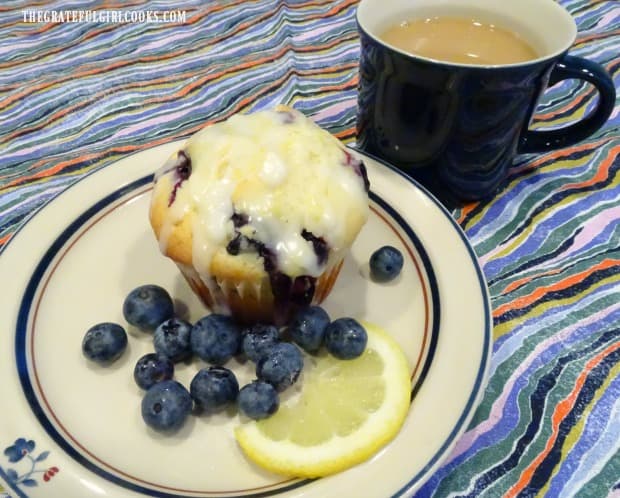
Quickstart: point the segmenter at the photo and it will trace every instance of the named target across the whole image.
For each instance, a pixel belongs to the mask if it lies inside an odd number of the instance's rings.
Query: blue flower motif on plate
[[[32,440],[27,440],[23,438],[18,438],[13,445],[8,447],[4,450],[4,454],[8,457],[10,462],[14,463],[19,461],[34,450],[35,446],[35,442]]]
[[[25,465],[22,463],[20,471],[16,465],[16,468],[10,467],[3,468],[0,464],[0,478],[20,496],[26,496],[23,492],[22,487],[33,487],[38,486],[37,474],[43,474],[43,481],[48,482],[59,470],[57,466],[47,467],[41,464],[49,455],[49,451],[44,451],[36,455],[33,453],[36,445],[34,441],[23,438],[17,438],[13,444],[5,448],[4,453],[10,463],[14,464],[24,461],[29,463]],[[4,490],[0,485],[0,491]]]

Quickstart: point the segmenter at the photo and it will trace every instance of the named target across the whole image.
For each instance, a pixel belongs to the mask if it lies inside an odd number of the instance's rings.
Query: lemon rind
[[[275,441],[265,436],[259,428],[259,422],[247,422],[237,427],[234,432],[237,442],[251,461],[272,472],[283,475],[307,478],[314,478],[329,475],[344,470],[369,459],[397,435],[405,420],[410,403],[411,388],[408,362],[396,341],[385,331],[369,323],[363,323],[368,332],[369,339],[367,348],[377,351],[382,358],[389,358],[383,377],[394,380],[387,385],[386,401],[377,412],[372,413],[364,423],[353,434],[345,436],[334,436],[327,442],[314,447],[302,446],[286,440]],[[374,422],[378,417],[382,422]]]

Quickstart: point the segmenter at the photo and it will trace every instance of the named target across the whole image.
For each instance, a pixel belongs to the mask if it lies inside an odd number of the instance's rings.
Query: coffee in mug
[[[470,64],[485,64],[492,65],[518,63],[536,59],[538,55],[532,45],[519,34],[496,24],[469,17],[436,16],[434,17],[409,19],[390,26],[379,34],[379,38],[391,45],[413,55],[417,55],[440,61]]]
[[[358,93],[357,146],[366,153],[389,162],[423,184],[447,205],[458,205],[465,201],[484,199],[500,190],[516,154],[542,152],[570,145],[588,137],[601,127],[614,109],[616,94],[613,80],[601,65],[587,59],[566,54],[577,36],[576,24],[571,15],[554,0],[361,0],[356,11],[361,44]],[[410,52],[397,41],[385,41],[384,32],[404,21],[419,19],[455,19],[469,19],[508,30],[530,45],[535,54],[519,62],[453,62],[447,57]],[[594,108],[576,122],[552,130],[529,130],[540,97],[546,88],[566,79],[581,79],[595,87],[599,97]],[[461,34],[454,39],[450,29],[444,29],[435,37],[445,39],[445,43],[462,49],[468,40]]]

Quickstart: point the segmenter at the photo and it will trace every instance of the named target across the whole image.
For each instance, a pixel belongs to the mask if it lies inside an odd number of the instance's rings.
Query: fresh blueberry
[[[160,354],[168,357],[174,362],[182,361],[192,356],[190,339],[192,328],[191,324],[179,318],[173,317],[161,323],[155,331],[153,339],[155,351]]]
[[[144,389],[148,389],[157,382],[172,379],[174,372],[174,367],[173,363],[168,357],[154,353],[148,353],[140,358],[137,362],[134,368],[134,379],[137,385]]]
[[[218,314],[211,314],[204,317],[194,324],[192,329],[190,342],[192,351],[203,360],[215,365],[222,365],[238,352],[241,341],[241,334],[239,329],[231,317]]]
[[[132,290],[127,296],[123,304],[123,314],[128,323],[146,331],[153,331],[163,322],[173,316],[174,308],[172,299],[166,290],[156,285],[143,285]]]
[[[259,379],[270,383],[280,392],[296,382],[303,367],[303,360],[302,355],[298,348],[293,344],[285,342],[281,342],[274,345],[261,357],[256,366],[256,374]]]
[[[238,406],[240,411],[247,416],[255,420],[263,419],[272,415],[278,410],[279,404],[279,398],[276,389],[269,383],[260,380],[256,380],[251,383],[246,385],[239,391],[238,400]]]
[[[310,353],[315,353],[319,350],[323,343],[325,329],[330,322],[330,317],[324,309],[318,306],[311,306],[302,309],[295,315],[289,325],[288,330],[293,341],[304,350]]]
[[[126,333],[122,326],[114,323],[104,322],[95,325],[88,330],[85,335],[82,342],[82,349],[85,356],[94,361],[101,364],[108,364],[114,361],[120,357],[126,348],[128,342]]]
[[[239,387],[237,379],[232,371],[223,367],[212,367],[199,370],[190,383],[190,393],[196,405],[208,413],[212,413],[221,410],[231,403],[235,401],[239,392]]]
[[[344,317],[346,318],[340,318],[330,323],[325,330],[325,345],[328,351],[334,356],[340,359],[352,359],[361,355],[366,347],[367,341],[367,332],[359,322],[352,318]]]
[[[165,380],[155,384],[148,389],[142,401],[141,408],[142,416],[147,425],[156,430],[161,431],[175,430],[181,427],[190,413],[192,408],[192,398],[186,388],[176,381],[172,380]]]
[[[271,325],[255,324],[243,330],[242,349],[248,359],[256,363],[266,351],[279,341],[279,334],[278,330],[275,326]]]
[[[371,255],[369,263],[370,267],[370,274],[372,279],[378,282],[387,282],[392,280],[397,277],[402,269],[404,261],[402,253],[397,249],[395,247],[386,245],[378,249]]]

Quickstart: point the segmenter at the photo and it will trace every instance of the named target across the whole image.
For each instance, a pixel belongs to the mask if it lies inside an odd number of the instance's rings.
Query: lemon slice
[[[326,354],[318,357],[306,356],[301,388],[297,396],[283,402],[277,413],[267,419],[243,423],[235,429],[235,437],[249,459],[268,470],[282,475],[313,478],[328,475],[348,468],[366,460],[396,436],[406,417],[410,403],[411,385],[408,363],[401,348],[389,334],[375,325],[363,323],[368,333],[367,348],[361,356],[352,360],[340,360]]]

